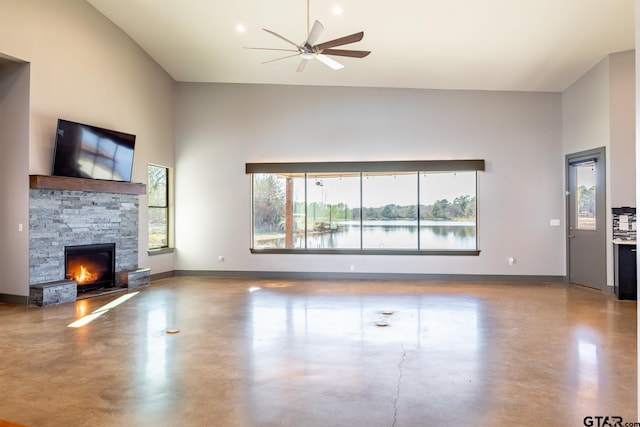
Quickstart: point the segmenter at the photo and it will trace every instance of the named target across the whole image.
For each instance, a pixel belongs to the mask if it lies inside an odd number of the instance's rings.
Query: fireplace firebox
[[[109,243],[107,244],[77,245],[65,247],[65,278],[77,281],[77,289],[78,293],[113,287],[115,286],[115,243]]]

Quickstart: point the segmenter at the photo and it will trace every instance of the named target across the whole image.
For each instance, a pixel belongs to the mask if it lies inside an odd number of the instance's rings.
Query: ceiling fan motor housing
[[[303,59],[313,59],[313,57],[319,52],[315,52],[312,46],[307,43],[306,43],[300,47],[300,54]]]

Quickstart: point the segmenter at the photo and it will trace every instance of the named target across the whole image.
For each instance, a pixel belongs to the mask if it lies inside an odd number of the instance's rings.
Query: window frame
[[[255,174],[304,174],[306,180],[307,174],[320,173],[360,173],[361,178],[363,173],[372,172],[390,173],[397,172],[448,172],[471,171],[476,172],[475,186],[476,198],[476,249],[366,249],[362,247],[355,249],[272,248],[254,248],[254,213],[253,206],[254,198],[253,179],[251,179],[251,200],[252,204],[251,215],[251,236],[250,253],[255,254],[328,254],[351,255],[459,255],[476,256],[480,254],[479,246],[478,219],[478,177],[477,172],[485,170],[485,161],[481,159],[474,159],[470,160],[433,160],[397,161],[345,162],[255,163],[245,163],[245,173],[251,176]]]
[[[170,190],[171,168],[166,166],[152,163],[147,164],[147,176],[149,180],[149,168],[152,167],[164,169],[166,178],[165,195],[164,200],[166,204],[160,205],[151,205],[151,198],[147,196],[147,205],[148,213],[147,226],[150,226],[151,214],[150,216],[151,209],[161,209],[166,211],[166,222],[165,226],[166,236],[166,245],[157,247],[150,247],[149,235],[148,233],[147,246],[147,255],[155,255],[173,252],[171,228],[171,205],[170,198],[171,192]]]
[[[597,217],[601,214],[597,209],[597,205],[596,201],[597,197],[597,191],[595,171],[596,162],[593,158],[588,160],[572,164],[574,168],[576,185],[575,210],[575,218],[573,218],[576,230],[598,232],[597,225],[598,224]],[[593,212],[593,216],[582,216],[580,207],[584,199],[584,192],[592,192],[590,203]],[[584,182],[581,178],[581,174],[582,168],[590,168],[594,172],[592,177],[593,181],[592,186],[588,188],[581,184]]]

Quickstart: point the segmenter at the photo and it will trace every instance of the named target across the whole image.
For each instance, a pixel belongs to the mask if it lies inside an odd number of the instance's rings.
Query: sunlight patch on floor
[[[92,312],[92,313],[82,317],[66,326],[68,327],[75,328],[79,328],[91,322],[107,312],[111,309],[116,307],[125,302],[139,293],[140,292],[134,292],[122,296],[99,308]]]

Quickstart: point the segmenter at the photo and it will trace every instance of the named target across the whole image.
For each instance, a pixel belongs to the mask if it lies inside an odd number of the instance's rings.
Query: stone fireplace
[[[139,210],[138,195],[145,193],[145,186],[141,184],[104,182],[75,178],[31,176],[29,195],[29,280],[30,286],[53,282],[58,283],[66,280],[76,282],[77,279],[70,279],[67,270],[67,248],[86,248],[93,244],[102,249],[107,245],[113,247],[112,259],[108,261],[113,265],[113,270],[107,279],[113,285],[118,285],[117,277],[121,277],[123,272],[138,271],[138,216]],[[83,291],[82,284],[78,283],[78,290]]]

